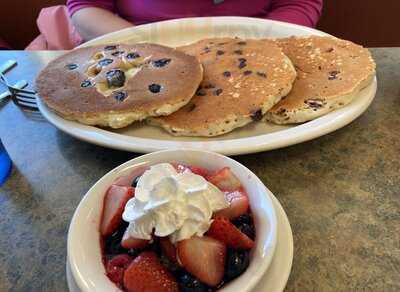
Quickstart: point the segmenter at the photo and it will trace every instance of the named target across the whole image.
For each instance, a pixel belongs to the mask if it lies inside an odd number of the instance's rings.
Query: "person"
[[[293,23],[305,26],[314,27],[319,19],[322,10],[323,0],[204,0],[90,0],[67,0],[67,7],[73,23],[81,38],[85,41],[95,38],[101,35],[136,25],[165,20],[178,18],[204,16],[240,16],[257,17],[270,19]]]

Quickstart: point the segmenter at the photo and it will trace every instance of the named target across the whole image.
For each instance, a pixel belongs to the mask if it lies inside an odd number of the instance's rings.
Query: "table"
[[[371,50],[377,63],[378,73],[378,93],[371,107],[358,119],[344,128],[315,140],[275,151],[233,157],[256,173],[280,201],[287,213],[293,230],[295,251],[292,271],[285,291],[400,291],[400,71],[400,48],[380,48]],[[0,291],[67,291],[65,272],[67,233],[70,220],[81,198],[96,180],[113,168],[138,155],[95,146],[75,139],[35,116],[25,114],[12,103],[0,104],[0,136],[14,162],[14,169],[9,180],[0,190]],[[0,63],[10,58],[16,58],[20,65],[8,74],[10,80],[26,79],[32,83],[35,75],[47,62],[61,52],[4,52],[0,52]]]

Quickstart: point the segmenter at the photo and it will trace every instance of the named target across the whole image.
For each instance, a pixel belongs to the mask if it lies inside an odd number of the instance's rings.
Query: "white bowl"
[[[178,162],[190,165],[197,165],[208,169],[215,170],[225,167],[230,167],[233,172],[241,181],[248,194],[251,208],[254,218],[256,233],[256,244],[251,253],[250,264],[246,272],[219,290],[224,292],[251,291],[263,275],[270,264],[274,254],[277,236],[277,221],[275,211],[270,196],[270,192],[254,173],[239,163],[225,156],[215,153],[197,150],[167,150],[144,155],[122,164],[105,175],[90,189],[81,201],[72,219],[68,235],[68,257],[73,275],[81,291],[87,292],[91,291],[106,292],[119,290],[116,285],[109,280],[105,274],[105,269],[102,262],[99,227],[102,208],[103,197],[106,191],[115,179],[130,172],[132,168],[141,165],[151,165],[163,162]]]

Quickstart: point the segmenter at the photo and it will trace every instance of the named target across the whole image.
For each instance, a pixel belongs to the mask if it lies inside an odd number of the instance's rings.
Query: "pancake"
[[[37,91],[45,103],[52,109],[66,119],[75,120],[85,124],[120,128],[126,126],[135,121],[139,121],[151,116],[167,115],[179,109],[190,101],[202,79],[202,66],[196,58],[175,49],[153,44],[146,44],[124,45],[116,45],[98,46],[76,49],[50,62],[41,72],[36,81]]]
[[[204,78],[195,96],[188,104],[178,111],[168,116],[148,119],[150,124],[161,126],[171,134],[179,136],[215,136],[227,133],[236,128],[241,127],[253,121],[260,120],[264,113],[268,110],[290,91],[296,75],[295,71],[289,59],[283,54],[281,49],[272,41],[246,40],[229,38],[204,39],[192,44],[178,48],[181,51],[198,58],[204,67]]]
[[[371,83],[375,74],[375,64],[368,50],[351,42],[331,37],[309,36],[311,37],[294,37],[283,39],[277,39],[277,43],[291,60],[297,71],[297,78],[290,93],[270,110],[265,116],[266,120],[279,124],[300,123],[314,119],[346,105],[356,98],[359,92]]]

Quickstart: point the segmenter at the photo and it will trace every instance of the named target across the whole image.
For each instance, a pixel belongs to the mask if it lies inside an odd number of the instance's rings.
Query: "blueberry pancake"
[[[62,116],[68,119],[91,125],[108,126],[114,128],[120,128],[128,125],[135,121],[142,120],[150,116],[168,115],[188,103],[196,91],[202,79],[202,66],[196,58],[171,48],[153,44],[120,45],[98,46],[76,49],[50,62],[47,66],[39,75],[36,81],[38,93],[48,106]]]
[[[290,93],[270,110],[264,117],[268,120],[278,124],[297,123],[305,122],[314,119],[343,106],[351,102],[361,90],[371,83],[375,74],[375,64],[368,50],[351,42],[331,37],[309,36],[311,37],[294,37],[283,39],[278,39],[277,43],[291,60],[297,71],[297,78]]]
[[[241,127],[253,121],[260,120],[265,112],[267,111],[291,90],[296,73],[289,59],[283,54],[281,49],[272,41],[266,43],[258,40],[247,40],[228,38],[208,39],[178,48],[183,52],[198,58],[204,67],[204,78],[195,96],[189,103],[178,111],[168,116],[149,119],[151,124],[160,126],[174,135],[191,136],[215,136],[227,133],[236,128]]]

